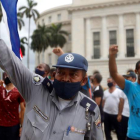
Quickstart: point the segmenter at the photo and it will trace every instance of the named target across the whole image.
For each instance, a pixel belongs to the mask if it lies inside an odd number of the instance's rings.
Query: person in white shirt
[[[109,89],[107,89],[104,93],[103,101],[104,113],[104,122],[105,132],[106,140],[112,140],[111,134],[112,126],[116,131],[118,140],[122,140],[122,134],[120,130],[120,122],[122,118],[122,113],[124,100],[123,99],[121,96],[122,96],[122,91],[120,89],[116,88],[116,84],[113,80],[112,78],[108,78],[107,82],[108,84]]]
[[[124,100],[124,105],[122,115],[121,125],[122,133],[122,140],[126,140],[127,136],[128,122],[130,114],[129,105],[127,97],[124,93],[123,91],[122,97]],[[132,82],[136,82],[136,74],[132,71],[129,72],[125,75],[123,75],[124,78]]]

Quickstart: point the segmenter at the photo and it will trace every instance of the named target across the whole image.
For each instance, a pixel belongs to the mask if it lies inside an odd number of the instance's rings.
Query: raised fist
[[[57,55],[58,56],[60,56],[65,53],[63,51],[60,47],[58,47],[53,49],[53,53]]]
[[[115,57],[118,52],[118,46],[116,45],[112,45],[111,47],[110,45],[109,51],[109,55],[114,55]]]

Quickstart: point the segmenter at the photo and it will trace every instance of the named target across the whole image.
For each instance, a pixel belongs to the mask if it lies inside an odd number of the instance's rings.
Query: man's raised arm
[[[8,75],[13,84],[15,85],[26,101],[29,101],[31,97],[31,91],[33,87],[31,86],[33,85],[31,81],[32,81],[32,75],[33,75],[22,63],[19,59],[19,58],[15,56],[15,55],[6,45],[3,40],[0,39],[0,66]]]
[[[118,50],[118,46],[116,45],[114,45],[110,47],[109,50],[109,69],[111,77],[112,77],[117,84],[121,89],[124,89],[125,85],[125,80],[123,76],[118,74],[116,62],[116,57]]]

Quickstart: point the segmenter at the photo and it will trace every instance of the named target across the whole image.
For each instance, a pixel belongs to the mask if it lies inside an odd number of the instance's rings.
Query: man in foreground
[[[33,74],[26,68],[24,66],[18,58],[10,51],[2,40],[0,40],[0,64],[2,68],[6,71],[14,84],[18,89],[24,98],[27,104],[26,109],[23,128],[21,140],[58,140],[82,140],[86,139],[91,140],[103,140],[103,136],[101,127],[100,112],[98,107],[95,102],[91,100],[80,92],[79,91],[83,85],[87,82],[86,72],[88,67],[87,60],[80,55],[76,54],[65,54],[59,57],[56,67],[56,71],[54,83],[54,89],[50,95],[49,91],[50,83],[46,83],[48,90],[42,84],[43,79],[40,75]]]
[[[140,140],[140,62],[139,60],[136,64],[136,68],[135,71],[138,76],[138,82],[134,83],[130,82],[132,81],[125,80],[125,78],[121,75],[118,74],[117,68],[116,61],[115,59],[118,51],[118,46],[116,45],[114,45],[110,47],[109,52],[109,67],[110,73],[112,77],[120,88],[123,89],[123,90],[126,95],[128,99],[130,111],[130,114],[128,126],[127,139],[130,140]]]

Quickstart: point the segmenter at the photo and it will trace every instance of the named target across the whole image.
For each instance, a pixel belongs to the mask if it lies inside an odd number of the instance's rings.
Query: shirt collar
[[[77,106],[79,102],[80,102],[82,98],[81,99],[81,95],[80,91],[79,91],[75,98],[72,100],[71,101],[69,105],[66,107],[72,107],[70,106],[76,105]],[[59,105],[59,102],[57,97],[55,93],[55,89],[54,88],[50,95],[52,98],[52,100],[55,104],[60,111]]]

